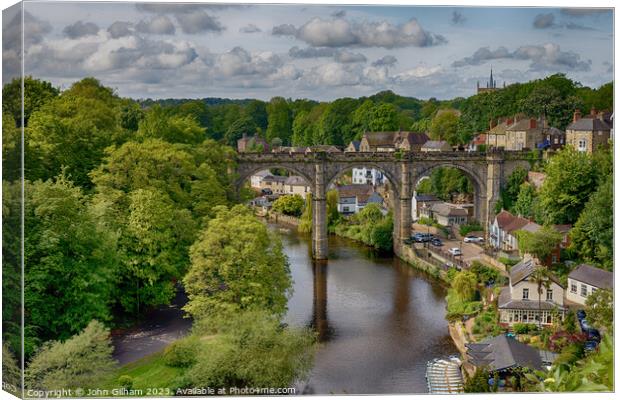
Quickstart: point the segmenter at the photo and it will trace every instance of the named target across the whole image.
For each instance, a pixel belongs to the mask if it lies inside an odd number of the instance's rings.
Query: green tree
[[[588,321],[596,327],[602,328],[609,333],[607,335],[613,335],[613,321],[614,307],[613,294],[611,290],[599,289],[586,298],[586,312],[588,317]]]
[[[100,322],[93,320],[85,328],[82,332],[63,342],[58,341],[48,342],[39,349],[25,371],[25,380],[26,388],[37,390],[49,390],[87,388],[96,388],[112,373],[116,364],[112,357],[113,348],[111,343],[109,330]]]
[[[520,190],[527,177],[527,170],[521,167],[517,167],[508,178],[506,184],[501,189],[500,198],[496,206],[498,213],[502,209],[509,210],[513,210],[515,202],[517,201]]]
[[[300,218],[300,223],[298,226],[298,231],[302,233],[310,233],[312,230],[313,212],[312,207],[312,194],[307,192],[305,199],[303,212]]]
[[[304,199],[300,195],[294,194],[296,195],[284,195],[279,197],[272,205],[272,209],[277,212],[287,215],[298,217],[302,215],[304,207]]]
[[[542,261],[548,258],[561,242],[563,237],[563,235],[552,227],[550,226],[544,226],[535,232],[520,230],[516,232],[519,250],[520,250],[521,254],[530,254]]]
[[[278,319],[262,309],[229,314],[224,317],[210,318],[199,325],[204,326],[209,325],[208,329],[198,327],[196,331],[209,339],[201,339],[197,341],[198,349],[195,361],[189,369],[184,379],[185,386],[226,388],[235,387],[289,387],[296,381],[307,377],[313,363],[314,347],[314,336],[309,330],[283,327]],[[213,333],[217,334],[214,338]]]
[[[528,218],[533,216],[534,212],[536,197],[536,193],[535,189],[530,183],[524,182],[521,186],[515,202],[513,210],[515,214]]]
[[[577,96],[562,94],[561,91],[550,85],[537,86],[527,97],[521,100],[519,105],[521,110],[526,114],[532,116],[536,116],[546,115],[549,124],[563,130],[572,122],[572,114],[574,110],[583,107],[583,103]],[[574,91],[572,83],[570,87],[564,90],[565,93],[570,93]]]
[[[266,133],[266,138],[268,142],[277,137],[281,139],[285,145],[291,144],[292,126],[293,119],[290,108],[286,100],[281,97],[273,97],[266,107],[268,115],[268,125]]]
[[[25,190],[25,284],[25,355],[31,354],[33,348],[40,340],[65,339],[81,330],[93,319],[107,321],[111,319],[110,308],[113,298],[115,275],[118,264],[116,237],[104,226],[98,223],[82,192],[62,175],[54,181],[27,183]]]
[[[13,117],[8,112],[3,112],[2,117],[2,176],[4,181],[13,181],[21,179],[22,163],[22,142],[21,144],[22,135],[21,129],[16,127],[13,121]]]
[[[332,226],[338,222],[340,218],[340,215],[338,211],[339,194],[337,189],[332,189],[327,192],[326,197],[326,202],[328,225]]]
[[[473,375],[465,381],[464,388],[465,393],[480,393],[491,392],[491,388],[488,382],[489,376],[489,370],[483,367],[481,368],[477,368]]]
[[[451,287],[455,292],[459,298],[463,302],[471,301],[473,300],[477,290],[477,279],[476,275],[471,272],[467,271],[460,271],[455,275],[453,281],[452,279]]]
[[[23,80],[24,93],[23,100],[23,110],[24,126],[28,126],[29,117],[44,105],[59,95],[59,90],[49,82],[34,78],[31,76],[26,76]],[[22,78],[15,78],[9,83],[4,85],[2,92],[2,109],[3,113],[8,113],[13,119],[13,123],[15,127],[21,127],[22,121]]]
[[[21,222],[22,202],[21,181],[9,182],[3,181],[2,198],[2,233],[3,237],[2,244],[2,323],[3,343],[8,345],[11,351],[17,355],[21,355],[22,343],[22,320],[23,307],[20,288],[22,275],[21,262],[22,258],[21,247]]]
[[[21,369],[15,357],[9,348],[8,344],[4,343],[2,346],[2,381],[4,385],[3,391],[4,389],[15,395],[20,394],[21,382]]]
[[[370,130],[375,132],[386,131],[395,131],[399,129],[399,117],[397,108],[393,104],[381,103],[375,106],[372,110],[369,126]]]
[[[287,299],[291,284],[289,266],[279,238],[254,216],[249,208],[238,205],[230,209],[222,206],[215,209],[216,215],[202,232],[190,250],[191,266],[183,281],[190,300],[184,308],[195,317],[199,317],[228,310],[232,311],[253,308],[261,308],[280,315],[286,310]]]
[[[591,196],[580,215],[574,227],[571,231],[571,248],[577,252],[579,258],[602,265],[606,270],[612,270],[613,266],[613,239],[614,235],[613,222],[613,214],[610,210],[610,207],[613,203],[613,175],[608,175],[607,179],[598,188]]]
[[[538,320],[539,330],[543,329],[542,328],[541,309],[541,305],[543,290],[543,288],[549,290],[551,283],[551,272],[545,267],[541,266],[537,266],[534,270],[530,276],[531,281],[537,286],[538,300],[538,306],[539,316]]]
[[[366,100],[351,114],[351,128],[354,133],[354,140],[360,140],[363,134],[372,130],[371,128],[371,124],[373,116],[374,106],[373,102],[370,100]]]
[[[258,127],[254,119],[247,115],[242,115],[235,121],[229,126],[224,135],[227,144],[231,146],[236,147],[238,140],[242,138],[244,134],[251,135],[255,134]]]
[[[329,103],[326,107],[320,118],[318,126],[317,135],[313,141],[314,144],[324,144],[343,145],[347,144],[353,139],[354,135],[351,129],[351,114],[355,109],[357,105],[357,100],[348,98],[342,98]]]
[[[28,132],[26,138],[28,151],[25,155],[26,159],[26,178],[30,180],[40,179],[45,180],[52,178],[64,171],[76,185],[86,188],[93,186],[87,174],[99,164],[104,154],[104,149],[111,145],[122,142],[126,139],[126,131],[121,125],[120,101],[109,89],[102,86],[95,79],[85,79],[76,83],[68,90],[44,105],[30,117]]]
[[[440,110],[443,112],[438,112],[433,119],[430,126],[430,133],[432,138],[436,140],[446,140],[452,145],[462,144],[458,138],[457,131],[459,120],[459,116],[455,110]]]
[[[545,169],[547,176],[539,192],[540,207],[546,223],[557,224],[571,224],[576,222],[590,195],[596,188],[596,172],[593,168],[590,156],[567,146],[556,154],[548,163]]]
[[[137,133],[137,137],[142,140],[149,139],[161,139],[171,143],[179,143],[196,144],[202,142],[205,138],[205,131],[193,116],[187,116],[173,115],[158,105],[155,105],[146,112],[143,119],[140,121]]]

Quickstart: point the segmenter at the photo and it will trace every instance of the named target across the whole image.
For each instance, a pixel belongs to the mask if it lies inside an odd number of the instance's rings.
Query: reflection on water
[[[317,332],[320,343],[311,377],[299,388],[305,393],[327,394],[358,393],[427,393],[424,372],[427,360],[457,352],[449,337],[445,315],[445,290],[430,278],[391,256],[378,255],[366,247],[338,237],[330,237],[330,259],[326,262],[315,262],[311,259],[309,239],[292,231],[288,232],[279,230],[290,262],[294,282],[294,293],[290,300],[286,322],[292,325],[312,327]]]

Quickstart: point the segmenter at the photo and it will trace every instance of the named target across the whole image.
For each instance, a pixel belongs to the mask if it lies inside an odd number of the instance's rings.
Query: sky
[[[587,86],[597,87],[613,79],[613,13],[610,9],[383,6],[295,5],[219,5],[169,3],[37,2],[25,1],[24,6],[24,69],[26,74],[49,81],[64,89],[83,77],[94,76],[122,96],[136,98],[197,98],[212,97],[269,99],[275,96],[321,100],[366,96],[386,89],[410,97],[448,99],[475,94],[477,82],[485,87],[492,67],[497,86],[541,78],[559,72]],[[3,81],[19,74],[19,50],[16,46],[20,21],[18,8],[3,11]]]

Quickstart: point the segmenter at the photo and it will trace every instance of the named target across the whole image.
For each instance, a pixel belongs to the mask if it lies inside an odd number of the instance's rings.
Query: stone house
[[[284,176],[270,175],[266,175],[262,180],[260,189],[267,189],[265,188],[271,189],[273,194],[286,194],[285,186],[285,182],[288,178]]]
[[[611,127],[605,120],[605,113],[598,113],[593,109],[589,115],[582,118],[580,110],[575,110],[573,117],[573,122],[566,128],[566,144],[581,152],[586,152],[591,154],[602,146],[608,146],[611,135]]]
[[[462,225],[468,222],[469,215],[467,210],[461,207],[440,201],[436,202],[424,202],[420,208],[420,217],[431,218],[435,220],[439,224],[445,226]]]
[[[415,220],[419,219],[422,215],[421,213],[424,208],[430,210],[431,206],[436,203],[441,202],[435,195],[429,194],[421,194],[415,195],[412,199],[412,218]]]
[[[363,152],[389,152],[398,150],[411,151],[419,151],[423,144],[428,140],[428,136],[424,133],[405,131],[394,131],[390,132],[365,132],[360,142],[358,151]],[[347,148],[348,151],[353,151],[349,149],[355,148],[355,145],[352,141]]]
[[[265,139],[257,136],[248,136],[244,133],[241,139],[238,139],[237,144],[237,152],[255,152],[259,150],[262,152],[269,152],[269,146]]]
[[[543,129],[545,121],[543,119],[539,120],[533,118],[519,119],[517,117],[512,125],[506,129],[505,137],[506,137],[505,149],[519,151],[525,149],[537,149],[543,142]]]
[[[543,132],[544,138],[542,145],[544,149],[558,150],[564,147],[566,139],[566,133],[555,127],[551,127]]]
[[[305,199],[306,194],[310,192],[310,188],[308,184],[305,179],[300,176],[293,175],[285,179],[284,185],[284,189],[286,194],[292,194],[292,195],[296,194],[301,196]]]
[[[505,119],[491,120],[490,123],[490,128],[487,134],[487,145],[493,148],[506,147],[506,132],[507,128],[513,124],[514,118],[503,118]]]
[[[342,214],[353,214],[362,210],[366,205],[370,197],[375,193],[372,185],[359,184],[361,185],[345,185],[337,187],[339,197],[337,209]],[[376,202],[375,197],[372,202]]]
[[[359,152],[360,150],[360,141],[354,140],[355,141],[351,141],[347,147],[345,148],[344,152]]]
[[[439,141],[429,140],[421,147],[421,151],[424,152],[436,152],[449,151],[453,151],[452,146],[446,141]]]
[[[600,289],[605,289],[613,291],[613,273],[585,264],[580,264],[568,274],[568,289],[566,295],[568,301],[582,305],[585,305],[588,296]]]
[[[511,268],[509,278],[509,285],[502,289],[498,298],[498,308],[500,316],[500,326],[511,326],[517,323],[536,323],[540,322],[544,325],[550,325],[554,323],[554,315],[558,315],[562,320],[566,311],[564,304],[564,289],[557,277],[551,274],[548,289],[543,286],[539,303],[538,285],[531,277],[537,266],[533,258],[527,257]]]

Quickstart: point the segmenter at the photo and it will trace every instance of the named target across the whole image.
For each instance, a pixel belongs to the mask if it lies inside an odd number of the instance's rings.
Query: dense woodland
[[[285,347],[288,354],[256,368],[286,369],[287,373],[273,378],[277,384],[305,374],[311,358],[305,350],[311,342],[307,332],[291,332],[279,339],[275,332],[282,329],[273,319],[282,314],[291,283],[286,259],[277,238],[242,207],[234,205],[244,199],[234,190],[229,170],[234,167],[234,144],[245,133],[257,133],[272,141],[295,145],[328,144],[344,145],[368,131],[405,129],[427,131],[452,143],[465,143],[476,133],[485,129],[489,119],[518,112],[537,114],[545,110],[553,125],[564,129],[575,108],[612,109],[612,83],[594,89],[583,87],[559,74],[542,80],[511,85],[501,91],[448,101],[424,100],[400,96],[388,91],[360,99],[343,98],[328,102],[284,99],[231,101],[222,99],[142,101],[122,98],[93,78],[83,79],[62,92],[46,81],[25,78],[24,115],[21,120],[20,83],[18,79],[3,87],[3,330],[8,346],[2,351],[19,355],[20,331],[20,253],[20,153],[25,153],[25,361],[33,364],[31,384],[49,387],[63,356],[91,340],[98,345],[105,339],[107,328],[130,326],[151,308],[171,302],[177,283],[184,282],[191,299],[186,309],[198,320],[212,321],[214,325],[198,324],[196,335],[210,334],[220,326],[223,339],[205,352],[225,346],[230,357],[214,367],[208,360],[182,360],[188,371],[183,385],[213,384],[214,375],[227,377],[220,383],[239,382],[255,384],[262,374],[250,371],[247,376],[232,376],[234,368],[214,374],[214,368],[236,364],[235,346],[253,352],[236,334],[255,335],[275,347]],[[611,200],[611,155],[590,158],[565,151],[543,167],[550,177],[539,193],[524,188],[524,179],[517,177],[505,188],[505,208],[518,207],[545,223],[575,223],[574,256],[611,268],[613,226],[608,208]],[[378,242],[391,231],[391,222],[371,214],[360,216],[359,227],[353,234]],[[222,266],[255,264],[260,283],[248,274],[236,275]],[[91,380],[96,381],[96,365],[109,368],[109,344],[103,343],[99,361],[94,360]],[[448,175],[456,189],[471,190],[471,184],[456,176]],[[260,319],[255,333],[243,329],[244,318],[256,318]],[[442,187],[437,176],[428,183],[447,197],[452,189]],[[251,316],[228,320],[222,316],[245,310]],[[381,231],[367,229],[368,221],[381,219]],[[25,147],[21,149],[20,126],[24,125]],[[73,372],[65,371],[67,381]]]

